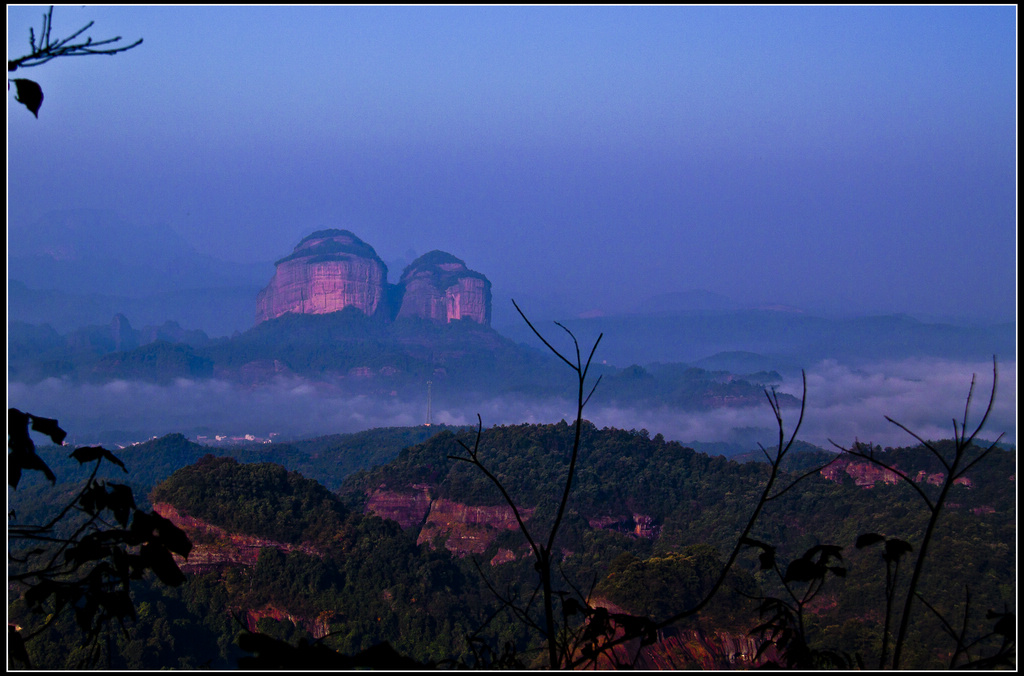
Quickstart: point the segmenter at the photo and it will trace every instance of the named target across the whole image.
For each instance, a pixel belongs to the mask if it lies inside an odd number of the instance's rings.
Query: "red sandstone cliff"
[[[300,241],[291,255],[277,261],[275,275],[257,297],[256,324],[288,313],[303,314],[326,314],[354,307],[368,316],[381,315],[386,319],[392,319],[396,312],[399,317],[426,319],[441,323],[468,319],[489,327],[491,314],[491,284],[484,275],[468,269],[463,261],[450,254],[436,250],[420,257],[406,268],[397,287],[387,284],[387,268],[374,249],[348,230],[331,229],[314,232]]]
[[[636,669],[649,670],[666,670],[691,669],[714,670],[754,669],[779,658],[777,648],[769,645],[758,659],[757,651],[762,640],[746,634],[738,635],[722,631],[669,627],[658,631],[656,643],[641,647],[639,638],[615,647],[611,650],[612,655],[604,655],[598,659],[597,669],[614,669],[616,661],[622,665],[632,664]],[[604,599],[594,599],[593,606],[606,608],[611,614],[628,613],[624,609]],[[616,639],[623,634],[620,629],[616,634]]]
[[[900,477],[894,472],[867,461],[855,461],[848,457],[844,456],[838,458],[822,469],[821,473],[825,478],[838,483],[842,483],[844,474],[851,476],[854,480],[856,485],[865,488],[871,488],[879,481],[889,484],[895,484],[901,481]],[[945,480],[945,474],[941,472],[931,474],[921,470],[909,476],[916,483],[925,483],[933,485],[941,485]],[[974,483],[967,477],[961,477],[954,480],[954,484],[972,488]]]
[[[463,261],[450,254],[435,250],[418,258],[405,269],[399,282],[402,298],[398,318],[418,318],[447,323],[455,320],[470,319],[480,324],[489,325],[491,310],[491,285],[484,275],[468,269]]]
[[[404,530],[413,526],[420,527],[424,522],[431,505],[429,487],[422,485],[414,485],[410,488],[415,492],[400,493],[382,488],[372,492],[368,495],[365,511],[387,519],[395,520]]]
[[[295,545],[252,536],[231,533],[219,527],[179,511],[172,505],[165,503],[157,503],[153,505],[154,511],[185,531],[193,543],[193,548],[189,554],[187,560],[175,554],[174,558],[183,572],[190,573],[201,573],[226,565],[254,566],[262,548],[273,548],[283,552],[299,551],[312,556],[324,556],[311,545]]]
[[[444,499],[437,499],[431,503],[430,510],[417,539],[417,544],[432,543],[436,538],[441,537],[446,549],[458,554],[479,554],[486,550],[502,530],[518,530],[518,524],[511,508],[506,505],[488,506],[469,506]],[[536,509],[520,507],[519,511],[524,521],[528,521]]]
[[[373,315],[386,303],[387,268],[372,247],[347,230],[332,229],[314,232],[302,240],[290,255],[276,262],[276,273],[270,283],[258,296],[256,319],[257,323],[289,313],[306,314],[326,314],[354,306],[368,316]]]
[[[470,506],[444,499],[431,499],[428,485],[413,485],[409,491],[401,492],[389,490],[383,487],[368,494],[365,511],[397,522],[404,528],[419,527],[418,544],[433,543],[439,536],[446,549],[460,555],[481,553],[487,549],[501,531],[518,529],[518,525],[513,512],[507,505],[485,506]],[[535,508],[520,508],[520,514],[526,522],[533,514]],[[511,560],[515,556],[510,552],[495,559]]]

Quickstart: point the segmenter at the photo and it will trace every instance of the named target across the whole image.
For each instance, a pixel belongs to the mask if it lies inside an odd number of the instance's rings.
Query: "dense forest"
[[[374,490],[406,494],[427,490],[431,500],[471,506],[501,506],[502,496],[475,468],[450,458],[475,430],[406,428],[311,440],[287,448],[235,449],[236,459],[209,455],[209,450],[174,435],[122,453],[134,478],[153,482],[135,491],[222,530],[193,531],[193,543],[207,553],[238,537],[260,538],[267,543],[251,563],[195,565],[181,587],[165,587],[150,575],[132,585],[138,618],[122,631],[112,629],[104,658],[112,668],[234,668],[247,654],[238,644],[246,627],[295,646],[318,643],[349,656],[384,642],[421,664],[481,666],[481,646],[513,655],[519,664],[538,667],[542,637],[496,600],[495,592],[528,599],[536,578],[519,531],[495,527],[482,554],[461,551],[451,528],[421,539],[422,523],[405,528],[366,511]],[[585,423],[576,482],[556,548],[566,589],[579,589],[590,601],[657,622],[691,603],[711,587],[770,469],[766,462],[737,462],[700,453],[641,430],[600,429]],[[830,576],[803,618],[812,648],[848,656],[852,664],[877,659],[885,606],[886,564],[878,548],[854,546],[859,535],[877,532],[916,544],[928,520],[914,489],[901,482],[859,481],[854,471],[829,478],[815,471],[765,509],[750,539],[772,545],[779,560],[793,562],[813,547],[838,546],[845,575]],[[992,629],[987,614],[1015,601],[1015,453],[996,449],[952,488],[922,583],[922,596],[937,612],[920,607],[911,622],[905,667],[947,667],[954,646],[938,615],[981,635]],[[571,441],[571,426],[561,424],[496,427],[482,431],[480,450],[519,507],[532,509],[529,524],[539,526],[553,517]],[[758,608],[765,598],[782,593],[779,580],[761,566],[758,547],[748,547],[707,610],[673,626],[673,630],[744,637],[764,621]],[[73,619],[67,616],[28,645],[34,668],[72,667],[80,654]],[[934,476],[941,468],[924,448],[873,449],[907,472]],[[789,456],[782,471],[794,479],[836,457],[811,450]],[[48,485],[27,485],[12,494],[12,505],[31,514]],[[14,622],[25,614],[21,600],[11,598],[8,612]],[[359,468],[346,456],[363,447]]]

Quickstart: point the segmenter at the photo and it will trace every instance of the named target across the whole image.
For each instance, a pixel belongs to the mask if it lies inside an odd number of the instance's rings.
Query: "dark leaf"
[[[399,653],[387,641],[365,649],[352,657],[352,667],[356,669],[412,670],[420,670],[427,666]],[[332,652],[320,643],[308,649],[311,653],[316,649],[324,650],[328,652],[319,656],[320,660],[313,660],[313,666],[323,666],[330,669],[330,663],[322,663],[323,658],[332,656],[336,659],[342,656]]]
[[[987,619],[998,619],[993,629],[994,633],[1011,638],[1015,637],[1015,614],[1010,612],[999,613],[990,610],[987,614]]]
[[[179,586],[187,580],[175,562],[171,554],[168,550],[160,546],[145,544],[140,548],[140,554],[148,567],[152,569],[161,581],[169,586]]]
[[[169,520],[161,516],[154,511],[149,516],[153,525],[155,537],[153,540],[173,552],[187,558],[193,547],[192,543],[184,531],[177,527]]]
[[[91,515],[95,516],[107,506],[107,493],[103,484],[99,483],[95,483],[88,486],[82,493],[79,499],[79,504],[84,511]]]
[[[913,547],[907,542],[895,538],[891,538],[885,542],[885,551],[884,558],[888,561],[897,561],[905,554],[913,551]]]
[[[741,544],[756,547],[762,549],[762,553],[759,556],[761,570],[768,570],[774,568],[775,562],[775,547],[766,543],[751,538],[745,537],[741,539]]]
[[[763,549],[770,549],[774,547],[766,543],[747,537],[742,537],[740,543],[745,545],[757,547]]]
[[[58,420],[40,417],[29,414],[32,420],[32,430],[48,435],[55,445],[63,445],[63,442],[67,435],[66,431],[59,427]],[[42,96],[40,92],[40,101]]]
[[[820,565],[813,562],[807,559],[802,558],[794,561],[788,566],[784,578],[784,582],[797,581],[805,582],[823,577],[824,573],[824,568]]]
[[[36,608],[42,605],[49,597],[58,593],[59,589],[58,583],[47,579],[43,579],[37,584],[26,590],[23,596],[26,605],[30,608]]]
[[[14,488],[17,488],[23,470],[33,470],[42,472],[51,483],[55,483],[56,479],[55,475],[41,458],[35,453],[34,449],[25,450],[23,449],[12,449],[8,456],[8,469],[9,485]]]
[[[19,483],[23,470],[33,470],[42,472],[51,482],[55,483],[55,476],[46,464],[35,452],[35,446],[29,434],[29,424],[31,420],[35,429],[35,422],[40,420],[41,432],[51,428],[50,423],[56,428],[56,421],[40,418],[13,408],[8,408],[8,444],[10,451],[8,455],[8,481],[10,486],[16,489]],[[63,430],[56,429],[61,432],[57,436],[63,439]]]
[[[119,590],[102,594],[97,599],[98,605],[103,608],[110,617],[121,619],[135,619],[136,617],[134,606],[130,594],[125,590]]]
[[[80,447],[74,450],[69,457],[76,459],[81,464],[98,460],[105,459],[120,467],[123,471],[127,472],[126,468],[121,460],[108,450],[102,447],[97,446],[95,447]]]
[[[36,82],[26,79],[19,78],[10,80],[16,85],[16,100],[24,105],[38,118],[38,112],[43,100],[43,94],[41,88]]]
[[[885,539],[884,536],[876,533],[868,533],[857,536],[855,547],[859,549],[872,545]]]
[[[825,565],[831,558],[836,558],[842,561],[841,550],[843,548],[835,545],[815,545],[802,555],[801,559],[812,560],[816,554],[820,554],[818,562]]]
[[[107,507],[113,512],[118,522],[123,526],[127,526],[132,512],[136,507],[133,494],[131,488],[126,485],[118,484],[112,484],[109,488]]]

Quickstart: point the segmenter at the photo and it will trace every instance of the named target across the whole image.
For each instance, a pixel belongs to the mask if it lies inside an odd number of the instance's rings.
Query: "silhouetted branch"
[[[932,512],[935,508],[931,499],[917,483],[901,470],[879,459],[874,457],[873,452],[869,455],[856,450],[856,446],[849,449],[842,447],[831,439],[828,439],[831,443],[843,452],[868,461],[896,475],[903,480],[916,491]],[[929,445],[929,449],[935,451]],[[914,435],[916,439],[918,435]]]
[[[568,660],[569,656],[564,653],[572,642],[569,635],[557,627],[554,616],[553,597],[557,595],[552,586],[552,568],[554,544],[567,508],[581,446],[584,409],[601,378],[586,392],[586,377],[603,334],[598,336],[584,364],[578,340],[568,328],[556,322],[571,338],[575,350],[576,362],[574,363],[551,345],[529,320],[513,299],[513,305],[530,328],[551,352],[571,368],[577,375],[577,409],[573,444],[563,490],[553,523],[544,543],[538,543],[530,533],[513,500],[501,482],[483,463],[479,457],[479,448],[482,432],[482,420],[478,413],[478,430],[473,449],[462,441],[458,442],[469,456],[449,455],[450,459],[467,462],[477,467],[500,491],[504,500],[512,509],[520,529],[532,549],[536,562],[535,567],[539,575],[544,605],[544,634],[548,645],[549,667],[558,669],[563,659]],[[559,637],[562,637],[563,655],[559,655]],[[528,626],[537,626],[532,620],[526,618]],[[505,602],[500,595],[496,594],[499,599]]]
[[[92,21],[65,38],[53,41],[51,37],[53,5],[43,16],[43,23],[38,42],[34,31],[30,28],[30,47],[32,51],[27,55],[8,61],[8,71],[41,65],[59,57],[97,55],[112,55],[127,51],[138,46],[143,42],[141,38],[132,44],[120,47],[99,49],[104,46],[116,43],[122,39],[120,36],[103,40],[94,41],[91,37],[87,37],[84,42],[69,44],[92,26]]]
[[[967,397],[963,419],[959,424],[954,418],[954,447],[952,459],[948,460],[932,445],[904,425],[886,416],[888,420],[915,438],[938,459],[947,471],[938,496],[934,501],[913,481],[903,472],[871,454],[867,454],[851,449],[840,449],[894,473],[915,489],[929,510],[930,516],[919,548],[900,619],[900,624],[893,651],[892,668],[899,669],[907,635],[913,602],[919,595],[917,591],[928,552],[936,527],[949,492],[957,479],[963,476],[966,469],[974,465],[994,448],[995,442],[977,458],[961,467],[966,460],[966,454],[988,419],[994,405],[998,376],[997,360],[993,356],[993,382],[988,404],[981,421],[970,436],[966,436],[967,422],[977,377],[973,376]],[[885,655],[883,650],[883,668]]]
[[[452,455],[447,455],[449,459],[470,463],[480,469],[491,482],[498,488],[507,504],[512,509],[520,529],[529,543],[535,554],[539,558],[539,549],[532,537],[517,507],[501,482],[483,464],[479,458],[479,446],[482,434],[482,418],[478,413],[478,429],[473,449],[460,440],[458,442],[469,454],[470,458]]]
[[[796,425],[787,442],[783,419],[777,393],[772,389],[771,393],[766,389],[765,394],[775,416],[779,432],[779,441],[774,459],[770,458],[770,474],[761,495],[722,570],[712,587],[697,604],[651,626],[645,630],[659,631],[677,622],[697,614],[707,606],[724,584],[742,548],[753,542],[748,537],[770,497],[779,474],[782,462],[794,443],[806,410],[807,389],[806,374],[803,372],[803,384],[800,415]],[[602,646],[602,651],[609,651],[638,637],[627,631],[621,636],[610,640]],[[580,657],[565,666],[569,668],[578,668],[588,663],[589,657]]]

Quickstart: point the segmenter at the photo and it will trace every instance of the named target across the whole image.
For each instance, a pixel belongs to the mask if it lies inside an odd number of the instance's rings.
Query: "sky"
[[[64,58],[11,75],[38,80],[46,96],[37,120],[8,93],[8,229],[30,228],[49,209],[110,209],[141,228],[169,225],[198,250],[234,262],[276,261],[314,229],[352,229],[387,261],[442,248],[491,278],[496,295],[559,296],[577,313],[624,312],[653,295],[702,288],[742,302],[1014,321],[1016,314],[1016,7],[81,7],[56,7],[52,35],[63,36],[94,20],[89,36],[145,40],[140,47],[113,57]],[[38,32],[45,7],[8,7],[8,58],[27,54],[29,27]]]

